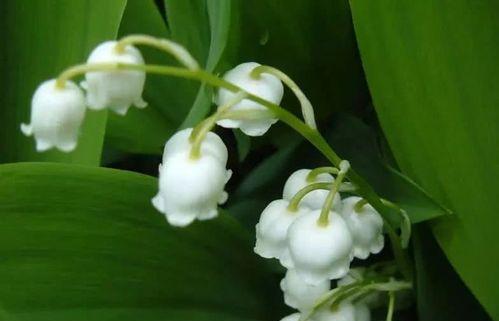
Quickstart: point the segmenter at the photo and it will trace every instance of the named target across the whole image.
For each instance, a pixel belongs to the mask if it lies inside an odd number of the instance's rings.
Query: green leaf
[[[467,321],[471,320],[478,321],[482,321],[491,320],[476,299],[466,287],[452,267],[439,247],[434,237],[426,226],[418,226],[414,231],[413,238],[416,268],[416,285],[418,312],[420,320],[442,321]]]
[[[499,187],[499,151],[497,147],[499,115],[498,103],[499,99],[499,44],[497,40],[499,21],[495,14],[499,9],[499,3],[495,1],[472,2],[464,0],[455,0],[452,4],[427,0],[419,1],[351,1],[353,16],[364,66],[378,116],[394,155],[403,172],[410,176],[440,202],[450,208],[457,214],[433,224],[433,230],[445,253],[459,274],[493,319],[499,319],[497,264],[499,260],[499,244],[496,240],[499,220],[496,210]]]
[[[1,0],[0,5],[0,27],[3,32],[4,37],[0,51],[0,64],[1,84],[3,89],[0,100],[0,162],[39,160],[78,163],[92,165],[99,165],[107,113],[88,111],[83,127],[77,148],[73,153],[67,154],[55,151],[40,153],[35,152],[33,137],[24,137],[19,130],[20,123],[30,121],[30,100],[35,89],[44,80],[55,77],[60,72],[71,65],[84,62],[91,49],[104,40],[115,38],[117,30],[125,4],[125,0],[102,1],[98,0],[73,1],[53,0],[35,0],[31,1]]]
[[[355,117],[340,114],[336,114],[327,135],[331,144],[342,158],[349,160],[352,166],[360,174],[372,185],[379,195],[397,204],[407,212],[413,224],[432,219],[444,215],[448,215],[452,213],[437,202],[424,190],[414,182],[394,168],[384,159],[378,142],[379,138],[376,132],[370,127]],[[393,213],[393,219],[397,221],[401,218],[397,213]]]
[[[164,217],[151,206],[150,199],[157,191],[157,182],[154,178],[131,172],[100,168],[48,163],[18,163],[0,165],[0,285],[0,303],[2,320],[137,320],[276,320],[275,308],[280,300],[277,284],[262,271],[260,261],[252,252],[250,235],[228,216],[224,215],[215,220],[194,223],[187,228],[174,228],[168,225]]]

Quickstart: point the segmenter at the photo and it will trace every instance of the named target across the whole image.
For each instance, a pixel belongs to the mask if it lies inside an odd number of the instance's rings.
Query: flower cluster
[[[90,71],[84,74],[86,79],[80,86],[86,90],[86,95],[80,87],[70,80],[53,79],[43,82],[36,90],[31,102],[31,124],[21,124],[21,130],[27,136],[34,135],[36,142],[36,150],[42,152],[52,148],[56,148],[64,152],[70,152],[76,148],[79,130],[84,119],[86,105],[90,109],[98,110],[108,108],[121,115],[125,115],[128,109],[132,104],[139,108],[143,108],[147,106],[146,102],[141,98],[145,80],[145,71]],[[88,64],[123,63],[143,64],[144,60],[138,49],[131,45],[127,45],[122,49],[118,46],[116,41],[109,41],[101,44],[94,49],[87,60]]]
[[[297,309],[303,314],[313,309],[323,295],[330,291],[331,280],[346,278],[350,270],[350,263],[354,258],[365,259],[371,254],[379,253],[384,246],[383,227],[383,220],[373,207],[357,196],[350,196],[342,199],[338,192],[342,186],[342,181],[349,167],[348,162],[343,161],[338,168],[300,169],[292,174],[285,183],[282,199],[272,201],[264,210],[256,227],[256,238],[255,252],[265,258],[276,258],[288,270],[281,284],[285,302],[289,306]],[[324,309],[314,314],[314,320],[370,320],[369,310],[365,304],[354,304],[344,301],[336,310]],[[300,314],[296,313],[282,320],[299,320]],[[338,173],[335,178],[331,173]],[[345,280],[338,282],[345,284]]]
[[[109,109],[120,115],[125,115],[132,104],[141,109],[147,105],[142,98],[146,71],[168,74],[171,70],[145,64],[140,51],[132,44],[147,44],[167,52],[175,57],[186,68],[177,68],[177,75],[189,71],[200,80],[216,79],[210,83],[220,87],[214,100],[217,106],[215,113],[194,127],[180,130],[166,141],[162,161],[159,167],[159,191],[152,199],[152,204],[173,226],[184,227],[196,220],[208,220],[218,216],[218,206],[229,198],[224,188],[233,173],[227,168],[228,150],[221,138],[211,130],[217,125],[228,128],[238,128],[248,136],[262,136],[280,118],[276,112],[283,97],[284,89],[283,83],[293,91],[300,102],[304,120],[301,124],[307,128],[303,135],[318,135],[312,106],[296,84],[280,70],[253,62],[243,63],[228,71],[221,79],[200,70],[198,64],[183,47],[165,39],[137,35],[102,43],[93,50],[85,64],[69,68],[56,79],[45,81],[36,90],[32,100],[31,124],[21,124],[21,131],[28,136],[34,135],[38,152],[54,148],[67,152],[74,150],[77,144],[78,135],[87,107],[94,110]],[[363,278],[363,272],[349,267],[354,258],[365,259],[371,254],[379,253],[384,245],[384,221],[378,212],[361,197],[354,195],[355,182],[346,182],[350,165],[345,159],[336,166],[297,170],[286,181],[281,198],[273,201],[264,209],[256,228],[256,242],[254,250],[260,257],[277,259],[287,271],[280,285],[284,295],[284,302],[300,312],[284,317],[283,321],[299,320],[305,315],[314,321],[370,321],[370,306],[378,299],[371,294],[355,301],[347,298],[332,306],[322,306],[324,297]],[[69,79],[81,74],[86,76],[80,87]],[[383,288],[391,291],[408,286],[395,283]],[[336,289],[331,289],[332,280],[338,280]],[[301,122],[297,119],[287,123]]]

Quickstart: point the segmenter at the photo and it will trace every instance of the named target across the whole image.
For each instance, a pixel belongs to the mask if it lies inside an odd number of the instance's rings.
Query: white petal
[[[202,156],[198,159],[194,160],[190,158],[190,150],[182,152],[178,152],[169,157],[167,161],[163,163],[160,174],[159,181],[159,193],[153,200],[153,205],[167,216],[168,221],[173,225],[180,226],[184,226],[191,223],[195,219],[205,220],[216,217],[218,213],[217,208],[218,200],[223,196],[227,172],[224,165],[216,158],[209,155]]]
[[[179,152],[184,152],[191,149],[192,145],[189,139],[193,129],[191,128],[186,128],[172,135],[166,143],[164,148],[163,159],[164,162],[171,156]],[[227,148],[221,138],[216,134],[212,132],[208,132],[205,137],[205,138],[201,144],[201,155],[210,155],[219,159],[220,162],[225,166],[227,162],[228,156]]]
[[[31,122],[29,125],[21,124],[21,131],[26,135],[34,135],[36,142],[36,149],[41,152],[55,147],[65,152],[69,152],[75,149],[79,130],[83,121],[85,113],[85,99],[82,90],[74,83],[68,80],[63,88],[56,87],[56,80],[52,79],[44,82],[38,87],[33,96],[31,106]]]
[[[283,200],[274,200],[264,209],[256,226],[256,244],[254,250],[257,254],[265,258],[275,258],[280,259],[287,249],[286,238],[289,226],[300,216],[304,214],[306,210],[299,208],[295,213],[288,210],[289,201]]]
[[[311,310],[319,298],[329,291],[330,287],[330,283],[329,280],[325,280],[316,285],[310,285],[304,282],[294,269],[289,269],[280,284],[281,289],[284,293],[284,299],[286,304],[303,312]]]
[[[224,80],[232,83],[251,93],[276,104],[280,104],[284,92],[284,88],[280,80],[276,77],[272,75],[264,73],[258,78],[254,78],[250,76],[251,71],[260,64],[249,62],[241,64],[230,70],[223,76]],[[258,136],[262,135],[269,129],[271,125],[277,121],[274,117],[267,120],[222,120],[217,122],[220,126],[230,128],[240,128],[246,134],[250,136]],[[268,110],[265,106],[248,99],[245,99],[231,107],[231,111],[242,110]],[[227,103],[234,98],[235,93],[225,89],[220,89],[216,97],[216,102],[219,107]]]
[[[354,244],[354,256],[361,259],[366,259],[371,253],[374,254],[379,253],[382,249],[384,245],[383,228],[383,220],[382,218],[371,205],[367,204],[363,206],[360,212],[356,212],[354,209],[356,203],[362,198],[354,196],[344,199],[343,203],[342,216],[351,232]]]
[[[140,108],[145,107],[145,103],[142,99],[142,94],[146,76],[144,71],[137,70],[129,71],[120,70],[118,71],[110,71],[88,72],[85,76],[86,81],[87,99],[90,109],[96,109],[109,108],[120,115],[124,115],[132,104]],[[120,53],[115,50],[117,41],[108,41],[99,45],[93,50],[86,62],[90,64],[97,63],[115,63],[144,64],[143,58],[139,50],[131,45],[127,46],[124,52]]]
[[[287,239],[292,261],[297,272],[305,282],[312,285],[316,285],[325,280],[329,280],[343,277],[348,272],[352,248],[352,239],[346,224],[339,214],[332,212],[329,215],[329,224],[326,226],[319,226],[317,221],[320,215],[321,210],[316,210],[298,217],[289,228]]]

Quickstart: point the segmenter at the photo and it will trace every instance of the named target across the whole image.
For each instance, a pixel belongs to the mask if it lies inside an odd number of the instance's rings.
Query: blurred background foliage
[[[19,124],[29,120],[31,94],[41,81],[55,76],[68,65],[84,62],[91,49],[101,41],[136,32],[172,39],[186,46],[207,70],[220,74],[242,61],[255,61],[277,67],[292,77],[305,91],[316,108],[319,127],[334,149],[368,180],[381,195],[400,204],[418,225],[413,242],[417,306],[400,313],[403,320],[499,320],[499,282],[495,274],[499,261],[499,250],[493,236],[499,224],[492,202],[498,198],[498,60],[499,7],[494,1],[412,2],[384,1],[224,0],[37,0],[27,1],[6,0],[0,1],[0,25],[5,34],[0,49],[0,163],[0,225],[0,319],[13,320],[137,320],[177,319],[196,320],[276,320],[286,314],[278,288],[279,273],[252,254],[254,224],[265,205],[280,194],[285,178],[297,168],[324,165],[326,160],[286,126],[278,124],[263,138],[249,138],[234,130],[216,129],[231,150],[229,164],[235,174],[229,183],[230,198],[222,218],[180,230],[172,228],[149,205],[165,140],[178,129],[194,125],[212,110],[213,89],[191,81],[148,75],[144,96],[150,107],[143,110],[131,109],[125,117],[89,110],[76,152],[69,154],[54,152],[35,154],[33,140],[20,135]],[[159,52],[142,48],[147,63],[176,64]],[[298,113],[299,109],[296,99],[288,91],[282,106]],[[51,162],[24,164],[15,162]]]

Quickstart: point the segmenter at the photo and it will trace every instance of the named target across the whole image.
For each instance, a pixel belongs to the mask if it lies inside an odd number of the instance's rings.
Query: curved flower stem
[[[361,212],[363,206],[369,203],[364,199],[362,197],[360,200],[356,202],[353,208],[355,212],[359,213],[360,212]]]
[[[108,63],[105,64],[80,65],[70,68],[62,73],[56,81],[64,86],[66,80],[89,71],[120,70],[140,70],[152,73],[172,76],[195,80],[226,89],[232,92],[237,92],[242,91],[246,93],[248,98],[268,108],[278,118],[299,133],[321,152],[334,166],[338,167],[341,161],[340,157],[337,155],[317,129],[313,129],[287,110],[260,97],[245,91],[241,88],[214,75],[201,69],[197,70],[190,70],[183,68],[169,66],[155,65],[143,65],[119,63]],[[356,191],[360,196],[364,198],[383,216],[386,212],[386,207],[374,190],[361,176],[351,169],[346,176],[356,187]],[[412,280],[412,271],[410,261],[401,246],[400,239],[395,230],[385,218],[385,227],[391,242],[395,258],[403,274],[408,280]]]
[[[287,209],[292,212],[297,211],[300,201],[309,193],[315,190],[321,189],[323,190],[327,190],[331,189],[332,183],[323,182],[319,182],[317,183],[313,183],[306,186],[301,189],[294,195],[290,201],[288,206]]]
[[[234,110],[236,111],[230,110],[226,111],[220,118],[220,119],[243,120],[257,120],[268,119],[274,117],[274,116],[270,111],[266,110],[258,110],[254,109],[256,110]]]
[[[339,165],[340,169],[337,176],[335,180],[331,185],[331,189],[327,196],[322,208],[319,219],[318,218],[317,224],[320,226],[327,226],[329,222],[329,214],[331,210],[335,197],[338,192],[342,182],[348,171],[350,167],[349,161],[342,160]]]
[[[201,155],[201,146],[204,139],[207,133],[214,127],[216,123],[223,115],[226,112],[233,106],[238,103],[246,97],[246,93],[242,92],[239,92],[230,100],[225,104],[220,107],[213,115],[207,118],[192,130],[189,140],[192,142],[192,147],[190,153],[190,159],[198,159]]]
[[[393,291],[390,291],[389,294],[389,300],[388,309],[386,317],[386,321],[392,321],[393,317],[395,302],[395,295]]]
[[[381,200],[384,205],[397,211],[401,217],[402,219],[402,223],[400,224],[401,234],[401,239],[402,247],[405,248],[407,247],[409,242],[412,231],[412,227],[410,219],[406,211],[400,207],[396,204],[388,200],[382,198]]]
[[[270,66],[266,66],[262,65],[257,67],[253,69],[250,75],[255,78],[259,78],[262,73],[267,73],[275,76],[287,85],[293,92],[299,101],[301,105],[302,112],[305,123],[312,129],[316,129],[317,127],[315,119],[314,110],[312,105],[309,100],[303,92],[295,82],[288,76],[283,72],[275,68]]]
[[[186,67],[191,70],[195,70],[199,69],[199,64],[185,48],[177,43],[167,39],[157,38],[147,35],[136,34],[138,35],[131,35],[124,37],[118,41],[115,48],[118,53],[124,53],[127,45],[132,45],[136,44],[145,45],[164,51],[171,55],[179,62]]]
[[[338,174],[339,170],[335,167],[332,167],[329,166],[325,167],[319,167],[314,169],[310,171],[306,178],[307,181],[310,182],[314,182],[318,175],[325,173],[334,174],[334,175]]]

